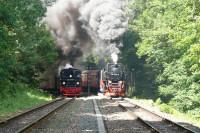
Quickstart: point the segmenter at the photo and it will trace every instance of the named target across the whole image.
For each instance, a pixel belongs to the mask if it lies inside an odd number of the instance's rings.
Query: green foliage
[[[98,67],[99,57],[96,55],[91,54],[89,55],[88,55],[84,63],[83,62],[83,66],[86,68],[84,69],[98,69]]]
[[[129,6],[132,18],[129,23],[129,29],[139,34],[140,41],[138,41],[136,45],[137,49],[137,55],[142,58],[145,58],[145,64],[149,66],[152,70],[156,80],[154,82],[158,85],[158,89],[157,94],[165,104],[166,103],[183,112],[194,114],[199,114],[200,105],[200,101],[199,97],[200,93],[200,38],[200,20],[199,22],[200,14],[200,1],[196,0],[184,0],[180,1],[176,0],[170,0],[166,1],[160,0],[150,0],[152,1],[144,0],[138,1],[132,0]],[[145,71],[142,72],[146,73]]]
[[[137,42],[141,41],[139,36],[138,33],[130,29],[132,28],[130,26],[129,29],[126,33],[123,38],[123,42],[124,46],[121,48],[120,49],[121,52],[119,56],[120,56],[120,60],[119,61],[124,64],[126,68],[128,76],[128,82],[129,86],[128,95],[130,96],[134,95],[147,97],[150,98],[154,98],[155,96],[155,87],[156,85],[154,81],[155,79],[155,75],[153,70],[152,72],[152,67],[145,63],[145,59],[144,57],[140,58],[138,56],[136,53],[137,52],[137,48],[136,46]]]
[[[48,101],[52,99],[51,97],[44,93],[39,91],[32,88],[30,88],[26,85],[20,83],[16,83],[15,86],[15,91],[13,95],[9,92],[7,92],[4,98],[0,98],[1,99],[0,106],[0,116],[4,116],[17,111],[20,110],[26,109]],[[5,89],[8,91],[10,91],[10,89]],[[0,96],[2,96],[1,94]]]
[[[160,110],[167,113],[172,114],[173,114],[173,108],[172,108],[166,104],[161,104],[160,106]]]
[[[84,69],[102,69],[104,68],[106,64],[111,62],[111,58],[108,56],[103,58],[98,55],[94,54],[90,54],[86,56],[85,60],[82,64],[84,67]]]
[[[18,1],[12,0],[4,0],[0,2],[0,76],[0,98],[6,98],[6,95],[11,96],[15,96],[19,88],[16,87],[16,83],[29,84],[29,86],[36,86],[38,82],[38,78],[41,72],[43,72],[46,67],[50,65],[57,56],[56,49],[55,49],[53,40],[45,25],[41,24],[42,17],[43,17],[46,10],[41,1],[35,0],[30,2],[25,0]]]

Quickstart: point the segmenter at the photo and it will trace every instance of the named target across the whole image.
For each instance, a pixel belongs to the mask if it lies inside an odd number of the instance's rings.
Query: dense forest
[[[135,42],[127,47],[135,47],[128,50],[129,54],[125,52],[124,56],[128,58],[123,62],[127,62],[131,59],[134,64],[129,64],[129,67],[135,67],[136,73],[138,73],[136,77],[139,83],[143,82],[146,86],[136,85],[136,91],[140,95],[148,97],[152,97],[152,92],[155,100],[160,103],[165,103],[182,112],[194,115],[198,118],[200,115],[200,47],[200,0],[184,0],[180,1],[176,0],[137,0],[139,1],[132,0],[129,4],[130,21],[129,22],[129,30],[125,43]],[[132,36],[138,37],[131,41]],[[136,58],[130,58],[130,55]],[[126,41],[128,37],[129,41]]]
[[[27,92],[31,92],[31,94],[39,94],[32,89],[37,88],[39,80],[38,77],[45,69],[49,65],[54,61],[57,56],[57,53],[54,46],[52,38],[44,25],[40,23],[44,14],[46,10],[40,1],[34,0],[30,2],[26,0],[14,1],[16,0],[0,0],[0,76],[0,86],[1,114],[4,107],[5,108],[9,108],[13,111],[15,110],[14,106],[25,106],[21,103],[28,101],[30,105],[34,102],[33,98],[31,103],[31,101],[26,94]],[[13,102],[13,100],[17,102],[14,98],[18,98],[21,97],[25,99],[20,101],[21,105]]]
[[[53,40],[44,25],[40,24],[41,19],[45,12],[45,8],[43,7],[41,3],[36,0],[32,1],[31,4],[26,0],[18,1],[1,1],[0,8],[0,40],[1,44],[0,53],[0,72],[1,78],[0,80],[1,96],[7,96],[3,95],[9,90],[12,94],[17,88],[16,84],[24,83],[32,86],[37,85],[37,81],[38,81],[37,77],[47,66],[53,62],[57,55],[56,50],[53,43]],[[8,89],[12,87],[14,89]]]
[[[132,71],[134,74],[135,89],[131,95],[152,99],[161,104],[164,103],[182,112],[200,117],[200,20],[200,0],[130,0],[127,11],[129,18],[129,27],[123,38],[124,47],[120,48],[121,52],[119,61],[126,65],[128,71]],[[24,90],[38,88],[40,80],[40,75],[58,58],[58,54],[54,44],[53,38],[45,25],[42,21],[46,11],[46,6],[41,1],[33,0],[30,2],[26,0],[14,1],[16,0],[0,0],[0,86],[0,100],[15,97]],[[98,57],[88,57],[88,63],[94,64],[98,64]],[[8,107],[9,105],[4,106]]]

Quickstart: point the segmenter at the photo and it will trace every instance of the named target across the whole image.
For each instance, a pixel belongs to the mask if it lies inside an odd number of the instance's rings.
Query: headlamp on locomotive
[[[105,85],[106,83],[106,89],[105,94],[111,96],[116,97],[121,96],[119,97],[124,97],[125,95],[125,76],[124,67],[123,65],[118,63],[119,64],[107,64],[105,77],[106,75],[106,80]]]
[[[78,96],[82,93],[81,80],[81,71],[77,69],[73,68],[69,68],[61,70],[60,75],[60,93],[66,96]]]

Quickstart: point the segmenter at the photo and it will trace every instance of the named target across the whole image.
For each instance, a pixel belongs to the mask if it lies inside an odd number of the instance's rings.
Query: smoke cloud
[[[51,6],[47,8],[46,18],[45,19],[54,38],[55,38],[56,46],[60,52],[61,57],[65,57],[72,65],[76,60],[76,59],[84,54],[88,53],[92,51],[102,56],[107,55],[115,54],[119,53],[119,47],[123,46],[121,42],[121,38],[127,29],[128,21],[125,12],[125,0],[59,0]]]

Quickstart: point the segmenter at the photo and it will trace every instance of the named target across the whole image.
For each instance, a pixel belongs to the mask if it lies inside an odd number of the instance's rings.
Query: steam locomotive
[[[125,89],[126,82],[125,82],[126,80],[125,73],[123,65],[118,63],[119,64],[115,64],[109,63],[108,65],[107,63],[106,69],[102,72],[101,72],[100,89],[100,90],[104,92],[105,95],[113,97],[124,97],[125,95],[126,87]]]
[[[59,92],[61,94],[65,96],[79,96],[83,94],[83,92],[88,92],[92,93],[96,95],[99,90],[105,94],[103,95],[114,97],[123,97],[125,96],[126,86],[126,79],[124,67],[121,63],[115,64],[110,63],[108,64],[107,64],[104,70],[97,70],[99,69],[91,70],[86,70],[82,71],[78,69],[72,68],[65,68],[61,70],[59,76],[56,78],[55,83],[55,87]],[[45,87],[48,88],[48,87],[49,86]]]
[[[69,68],[65,69],[62,69],[60,73],[60,85],[59,89],[60,93],[64,95],[65,96],[80,96],[82,92],[82,87],[81,72],[80,70],[73,68]]]

